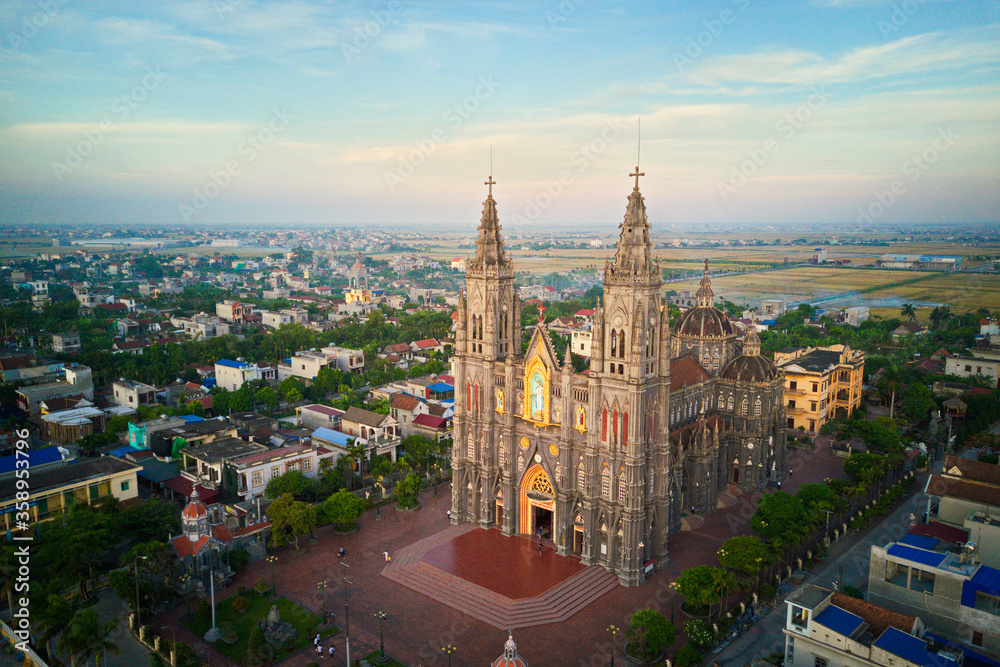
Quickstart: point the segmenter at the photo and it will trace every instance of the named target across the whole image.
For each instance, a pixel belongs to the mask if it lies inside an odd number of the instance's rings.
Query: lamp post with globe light
[[[621,629],[613,624],[608,627],[606,631],[612,633],[612,646],[611,663],[611,667],[614,667],[615,661],[616,643],[615,641],[617,632]]]
[[[375,613],[375,617],[379,620],[380,628],[380,655],[375,660],[376,664],[385,664],[389,661],[384,650],[384,621],[387,617],[386,613],[380,610]]]
[[[449,644],[443,648],[444,653],[445,652],[448,657],[448,667],[451,667],[451,656],[457,649],[453,645]]]

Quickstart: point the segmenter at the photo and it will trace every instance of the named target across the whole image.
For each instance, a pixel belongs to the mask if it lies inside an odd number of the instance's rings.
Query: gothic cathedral
[[[603,304],[599,301],[593,318],[590,369],[575,374],[568,357],[560,363],[541,316],[523,353],[521,310],[511,257],[505,252],[490,178],[474,256],[467,261],[466,293],[459,301],[453,371],[456,385],[451,523],[477,522],[483,528],[500,527],[504,534],[551,538],[561,555],[577,554],[585,565],[599,565],[616,574],[623,585],[640,585],[647,567],[667,563],[667,539],[680,529],[683,511],[711,512],[730,483],[740,490],[757,490],[784,474],[785,426],[782,374],[760,351],[760,342],[752,326],[741,342],[727,315],[715,307],[707,266],[695,306],[684,313],[671,334],[667,307],[661,300],[662,270],[656,261],[637,167],[614,259],[606,262]]]

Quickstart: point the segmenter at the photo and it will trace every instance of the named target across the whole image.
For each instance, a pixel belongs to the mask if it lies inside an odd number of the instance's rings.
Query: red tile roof
[[[913,631],[916,621],[916,617],[886,609],[861,599],[855,598],[839,592],[835,592],[831,600],[832,604],[858,616],[867,622],[872,633],[875,637],[879,637],[887,628],[892,627],[909,634]]]
[[[419,349],[426,349],[439,346],[439,342],[433,338],[423,339],[418,341],[414,341],[412,345],[417,347]]]
[[[308,411],[326,415],[332,417],[339,417],[343,415],[344,411],[320,404],[311,404],[301,408],[302,411],[308,410]]]
[[[671,377],[671,381],[670,392],[678,391],[685,386],[694,385],[709,379],[709,375],[692,356],[686,355],[671,361],[670,367]]]
[[[441,417],[438,417],[427,414],[420,414],[413,420],[413,424],[436,429],[444,429],[447,425],[447,420]]]
[[[393,394],[390,403],[390,408],[400,410],[411,411],[420,404],[420,401],[414,396],[400,392]]]
[[[959,478],[970,481],[982,482],[987,484],[1000,486],[1000,465],[966,459],[952,455],[947,455],[943,471],[944,476]]]
[[[979,483],[934,475],[928,480],[926,493],[931,496],[940,497],[951,497],[963,499],[976,503],[985,504],[1000,507],[1000,487]]]
[[[966,529],[954,527],[937,522],[930,523],[918,523],[909,531],[911,534],[935,538],[954,544],[964,543],[969,539],[969,531]]]

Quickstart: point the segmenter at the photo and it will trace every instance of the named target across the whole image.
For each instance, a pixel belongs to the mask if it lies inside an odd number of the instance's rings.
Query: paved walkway
[[[319,542],[301,556],[292,556],[289,549],[279,550],[275,571],[278,593],[316,612],[322,606],[322,594],[315,585],[324,579],[330,582],[328,593],[337,624],[343,626],[345,589],[341,582],[344,574],[351,583],[345,588],[350,610],[350,639],[353,658],[378,649],[379,627],[374,614],[385,611],[385,650],[411,667],[448,664],[441,647],[451,644],[458,648],[451,661],[455,667],[488,664],[502,653],[507,633],[379,575],[385,566],[384,551],[391,553],[449,528],[447,512],[451,504],[446,485],[442,485],[439,498],[425,490],[421,495],[422,508],[414,512],[400,512],[391,507],[384,508],[379,522],[370,511],[360,519],[360,531],[338,536],[328,525],[315,531]],[[604,629],[613,624],[625,628],[633,612],[645,608],[657,609],[680,624],[683,619],[677,608],[681,601],[668,586],[684,568],[715,561],[714,554],[725,539],[748,532],[757,494],[737,495],[734,504],[701,517],[705,523],[692,530],[677,533],[669,540],[669,567],[650,576],[646,583],[636,588],[617,587],[564,622],[516,629],[514,635],[520,652],[531,665],[608,665],[612,638]],[[783,490],[794,492],[799,485],[841,475],[842,462],[822,446],[815,452],[789,452],[788,461],[793,473],[783,481]],[[178,625],[176,620],[185,613],[183,604],[149,623],[156,627],[167,624],[177,627],[177,635],[211,660],[209,664],[221,667],[229,661]],[[271,566],[262,560],[247,568],[219,597],[233,595],[240,584],[249,587],[260,577],[271,578]],[[305,652],[282,662],[283,667],[303,667],[314,658]],[[335,553],[341,545],[349,551],[344,568]],[[345,632],[338,635],[337,655],[343,660]]]

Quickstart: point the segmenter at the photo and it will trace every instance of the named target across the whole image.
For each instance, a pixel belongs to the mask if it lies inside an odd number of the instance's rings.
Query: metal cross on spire
[[[492,177],[492,145],[491,143],[490,152],[490,174],[487,181],[483,183],[488,185],[488,196],[492,198],[492,185],[496,184]]]
[[[645,175],[644,172],[639,172],[641,141],[641,117],[637,124],[637,155],[635,171],[634,173],[630,173],[629,176],[635,177],[636,181],[635,182],[634,190],[638,192],[639,186],[639,177]]]
[[[630,173],[628,176],[635,177],[635,183],[634,190],[638,192],[639,186],[639,176],[645,176],[644,172],[639,172],[639,168],[637,164],[634,173]]]

